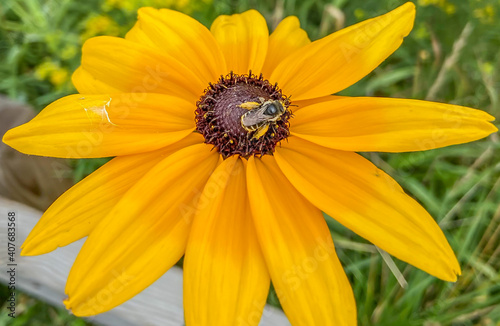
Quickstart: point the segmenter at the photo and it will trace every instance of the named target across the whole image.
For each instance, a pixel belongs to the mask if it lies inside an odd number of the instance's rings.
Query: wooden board
[[[0,260],[2,271],[7,267],[7,215],[9,211],[15,211],[17,228],[16,233],[16,288],[22,290],[54,305],[62,306],[62,302],[65,297],[64,291],[65,283],[71,267],[83,243],[84,239],[44,255],[31,257],[19,257],[19,247],[43,213],[17,202],[0,197]],[[178,326],[184,325],[182,298],[182,286],[183,280],[182,269],[174,267],[153,284],[132,299],[115,308],[108,312],[89,318],[93,323],[104,325],[132,326],[137,325],[155,325]],[[264,326],[279,326],[290,325],[282,311],[270,306],[266,306],[260,324]],[[0,281],[4,284],[8,283],[8,275],[3,271],[0,275]]]

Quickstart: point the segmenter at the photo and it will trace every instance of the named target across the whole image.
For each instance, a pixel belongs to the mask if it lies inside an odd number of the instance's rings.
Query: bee
[[[249,132],[256,131],[252,138],[259,139],[266,133],[269,128],[270,124],[274,123],[280,119],[280,118],[286,111],[285,107],[281,101],[277,100],[266,100],[260,96],[259,102],[246,102],[239,105],[239,107],[249,110],[241,116],[241,124],[244,129]]]

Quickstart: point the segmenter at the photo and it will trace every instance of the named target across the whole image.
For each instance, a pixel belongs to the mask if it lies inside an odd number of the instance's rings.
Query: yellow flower
[[[60,53],[60,58],[64,60],[68,60],[73,58],[77,54],[78,50],[76,46],[72,44],[69,44],[63,48]]]
[[[485,62],[480,65],[480,68],[484,74],[491,76],[493,73],[495,68],[493,64],[490,62]]]
[[[400,46],[404,37],[412,30],[415,13],[414,4],[408,3],[388,13],[311,42],[295,17],[286,17],[269,37],[265,19],[255,10],[216,19],[209,30],[189,16],[170,10],[140,9],[138,22],[125,38],[99,37],[88,40],[83,47],[82,65],[72,77],[79,94],[67,96],[49,105],[33,120],[6,133],[4,142],[24,153],[58,157],[116,157],[61,196],[44,215],[23,245],[22,255],[40,255],[88,236],[73,266],[66,286],[66,306],[79,316],[89,316],[109,310],[136,295],[160,277],[184,255],[184,301],[186,325],[257,325],[272,280],[283,308],[293,325],[356,325],[356,310],[353,294],[334,249],[333,242],[322,211],[392,255],[446,281],[455,281],[461,269],[444,235],[432,217],[389,176],[355,152],[371,151],[392,152],[419,151],[477,140],[497,131],[486,112],[458,106],[415,100],[332,96],[366,76]]]
[[[433,5],[439,7],[443,10],[449,15],[453,15],[456,11],[456,6],[453,4],[448,3],[446,0],[418,0],[418,4],[422,6],[426,6]]]
[[[57,70],[58,69],[58,65],[54,62],[50,61],[45,61],[36,67],[34,72],[36,77],[41,80],[49,78],[53,71]]]
[[[114,36],[118,35],[121,27],[108,16],[102,15],[97,15],[99,16],[94,16],[88,19],[85,24],[85,30],[82,34],[80,39],[85,40],[93,36],[105,34]]]
[[[52,84],[59,87],[61,86],[68,81],[69,73],[67,69],[65,68],[58,68],[57,70],[53,71],[50,77],[50,80]]]
[[[478,17],[482,23],[487,24],[492,23],[496,20],[494,20],[495,14],[495,9],[492,5],[488,5],[483,8],[475,9],[474,11],[474,15],[477,19]]]
[[[39,79],[46,79],[50,81],[54,85],[57,87],[61,87],[67,82],[69,77],[69,73],[67,69],[54,62],[50,61],[46,61],[41,64],[35,69],[35,76]]]
[[[213,1],[210,0],[106,0],[101,7],[105,11],[110,11],[116,8],[124,11],[131,12],[135,11],[142,6],[150,6],[156,8],[170,8],[178,10],[187,13],[197,10],[209,4]]]
[[[446,4],[444,7],[445,12],[449,15],[452,15],[456,13],[456,6],[453,4]]]

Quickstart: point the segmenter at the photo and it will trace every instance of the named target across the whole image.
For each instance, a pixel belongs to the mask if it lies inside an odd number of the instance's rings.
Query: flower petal
[[[184,252],[192,219],[193,213],[198,201],[198,189],[202,189],[218,162],[220,156],[204,143],[187,147],[169,156],[154,167],[128,191],[113,209],[91,233],[81,250],[71,270],[65,290],[69,297],[64,303],[76,316],[91,316],[106,311],[133,297],[155,281],[180,259]]]
[[[293,102],[294,108],[293,106],[293,111],[294,115],[298,110],[300,110],[303,108],[311,106],[311,105],[326,102],[330,102],[339,99],[347,98],[343,96],[330,95],[326,95],[328,96],[319,97],[310,99],[294,101]],[[298,124],[300,123],[295,118],[293,121],[293,125]]]
[[[273,157],[266,155],[260,159],[252,157],[248,160],[247,172],[248,188],[250,203],[258,238],[275,288],[283,308],[292,325],[356,325],[356,309],[353,294],[346,276],[336,255],[330,233],[321,212],[297,192],[280,170]]]
[[[23,153],[37,155],[70,158],[101,157],[115,156],[132,154],[155,150],[178,141],[194,131],[193,113],[194,105],[180,98],[159,94],[143,94],[90,95],[69,95],[52,103],[43,110],[30,122],[10,130],[5,134],[3,141],[8,145]]]
[[[341,91],[361,79],[373,70],[400,46],[404,38],[412,30],[415,14],[415,5],[409,2],[384,15],[357,24],[339,31],[303,47],[300,51],[290,55],[281,62],[271,75],[270,80],[278,83],[284,94],[291,96],[296,100],[306,99],[328,95]]]
[[[293,126],[291,130],[293,134],[325,147],[349,151],[370,151],[395,152],[420,151],[473,141],[487,136],[498,130],[495,126],[487,121],[495,120],[492,116],[482,111],[459,106],[425,101],[400,99],[363,97],[355,98],[343,97],[311,105],[294,113]]]
[[[92,38],[86,41],[82,49],[82,67],[96,79],[103,83],[108,84],[126,93],[160,93],[178,96],[187,100],[194,104],[207,86],[205,81],[183,64],[173,58],[147,46],[117,37],[102,36]]]
[[[269,38],[269,44],[266,59],[262,71],[265,76],[270,77],[273,71],[285,58],[304,46],[310,43],[310,40],[306,32],[300,28],[300,22],[298,18],[294,16],[289,16],[282,20],[279,24]]]
[[[394,180],[367,160],[355,153],[327,149],[295,137],[288,137],[289,142],[276,149],[275,156],[280,168],[293,185],[313,204],[348,228],[394,256],[444,280],[455,281],[460,270],[457,260],[443,233],[435,221],[417,202],[407,195]]]
[[[210,82],[216,82],[220,75],[227,72],[223,55],[215,39],[208,29],[196,20],[180,12],[167,9],[141,8],[138,13],[138,21],[134,27],[126,34],[126,39],[146,45],[156,50],[173,57],[178,61],[186,66],[208,84]]]
[[[22,255],[28,256],[44,254],[78,240],[88,235],[106,216],[128,190],[148,171],[167,156],[187,146],[203,142],[203,136],[193,133],[181,141],[162,149],[152,152],[115,158],[72,187],[57,199],[47,210],[27,238],[22,246]]]
[[[97,79],[82,67],[80,65],[75,71],[72,76],[72,82],[75,87],[80,94],[91,94],[120,93],[120,90],[112,86]]]
[[[245,173],[245,167],[241,159],[234,156],[223,161],[214,172],[208,181],[201,196],[189,238],[184,261],[184,301],[186,325],[258,325],[266,300],[269,289],[270,279],[256,236],[248,202]]]
[[[266,22],[263,16],[255,10],[249,10],[241,14],[235,14],[230,16],[222,15],[216,18],[211,27],[211,31],[218,43],[224,55],[228,71],[226,73],[232,71],[237,74],[248,74],[250,69],[253,74],[260,74],[266,58],[268,45],[269,33]]]

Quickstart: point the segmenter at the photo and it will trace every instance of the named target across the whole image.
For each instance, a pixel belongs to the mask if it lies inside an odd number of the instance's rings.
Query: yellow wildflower
[[[61,87],[62,86],[68,81],[69,77],[69,73],[67,69],[59,67],[53,71],[52,72],[50,76],[50,82],[57,87]]]
[[[490,24],[494,22],[495,20],[494,18],[496,13],[495,9],[492,5],[488,5],[483,8],[481,8],[474,10],[474,16],[480,20],[483,24]]]
[[[456,13],[456,6],[453,4],[446,4],[444,7],[445,12],[449,15],[454,15],[452,14]]]
[[[69,78],[69,73],[67,69],[52,61],[46,61],[41,64],[35,69],[35,75],[38,79],[45,80],[49,80],[54,86],[59,87],[63,86],[67,82]]]
[[[88,19],[85,24],[85,31],[81,34],[81,39],[84,40],[97,35],[103,35],[103,34],[116,36],[120,33],[120,28],[118,24],[112,20],[109,16],[103,15],[97,15],[99,16],[94,16]]]
[[[58,69],[58,65],[55,62],[51,61],[45,61],[38,65],[35,69],[35,75],[38,79],[43,80],[49,78],[49,77],[54,70]]]
[[[65,46],[64,47],[61,51],[59,57],[63,60],[67,60],[72,59],[76,55],[78,51],[77,47],[73,44],[69,44]]]
[[[116,157],[61,196],[46,212],[23,245],[22,255],[43,254],[87,236],[68,278],[65,304],[75,315],[86,316],[102,313],[129,299],[154,282],[184,255],[184,302],[186,325],[258,325],[272,280],[282,306],[292,325],[357,325],[354,295],[339,261],[322,211],[392,255],[444,280],[455,281],[461,270],[453,251],[435,220],[388,175],[356,152],[399,152],[418,151],[474,141],[497,131],[489,114],[465,107],[415,100],[330,95],[341,91],[366,76],[398,48],[414,26],[415,6],[409,2],[393,11],[311,42],[295,16],[285,18],[270,36],[264,17],[254,10],[235,15],[217,17],[209,30],[195,20],[177,11],[146,8],[139,10],[139,21],[124,38],[98,37],[88,40],[83,47],[82,65],[72,77],[79,94],[67,96],[49,105],[31,121],[7,132],[2,141],[24,153],[58,157]]]

